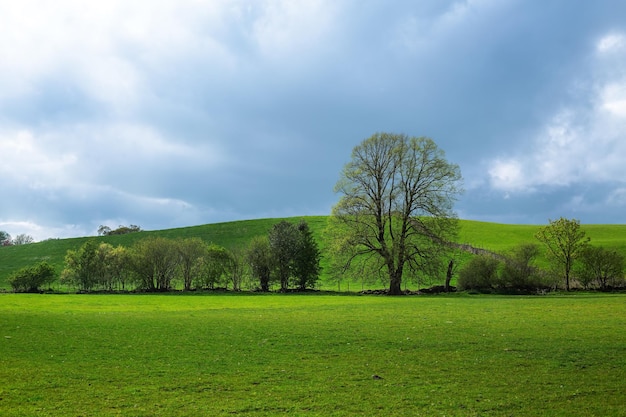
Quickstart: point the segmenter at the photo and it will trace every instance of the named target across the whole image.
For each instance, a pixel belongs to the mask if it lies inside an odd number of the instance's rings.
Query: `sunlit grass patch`
[[[175,296],[151,295],[87,296],[4,295],[0,296],[0,414],[4,416],[45,415],[274,415],[288,413],[299,415],[564,415],[624,415],[626,411],[626,338],[622,329],[626,308],[625,297],[620,295],[523,297],[470,296],[397,297],[247,295]]]

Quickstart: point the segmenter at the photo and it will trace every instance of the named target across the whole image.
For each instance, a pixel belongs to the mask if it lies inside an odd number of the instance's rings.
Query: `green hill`
[[[146,231],[123,235],[49,240],[42,242],[19,246],[0,247],[0,289],[10,289],[6,281],[10,273],[20,268],[45,260],[52,264],[60,272],[63,267],[64,257],[68,250],[78,248],[89,239],[95,239],[115,245],[131,246],[137,240],[154,235],[170,238],[198,237],[230,249],[245,246],[252,237],[266,234],[272,225],[284,219],[256,219],[212,224],[155,231]],[[536,242],[534,235],[540,226],[532,225],[512,225],[462,220],[458,243],[466,243],[476,247],[497,252],[507,251],[520,243],[529,242]],[[583,228],[591,239],[592,244],[619,251],[626,255],[626,225],[584,225]],[[292,217],[293,222],[303,218],[308,222],[322,249],[324,248],[323,233],[327,220],[327,216]]]

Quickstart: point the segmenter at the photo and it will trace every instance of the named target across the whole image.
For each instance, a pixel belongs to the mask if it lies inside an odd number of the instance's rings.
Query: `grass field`
[[[0,416],[171,416],[230,415],[271,416],[280,414],[334,416],[370,415],[393,416],[626,416],[626,295],[587,294],[522,297],[476,296],[390,297],[323,295],[48,295],[0,294]]]
[[[5,279],[14,271],[25,266],[30,266],[42,260],[46,260],[56,267],[57,272],[61,272],[66,252],[70,249],[77,249],[89,239],[96,239],[116,245],[131,246],[136,240],[151,236],[161,236],[169,238],[182,238],[197,237],[230,249],[245,246],[253,237],[266,234],[271,226],[283,219],[257,219],[154,231],[147,231],[118,236],[92,237],[52,240],[21,246],[0,247],[0,289],[10,289]],[[499,252],[507,251],[521,243],[536,242],[534,235],[540,226],[526,225],[511,225],[461,220],[458,241],[481,248]],[[594,245],[603,246],[610,249],[617,250],[626,256],[626,225],[583,225],[584,229]],[[322,250],[326,245],[323,232],[327,222],[327,216],[309,216],[304,218],[309,224]],[[326,266],[328,260],[323,258],[322,267]],[[337,288],[333,285],[326,285],[326,289]],[[295,221],[302,219],[298,217],[290,220]],[[322,270],[322,281],[326,277]]]

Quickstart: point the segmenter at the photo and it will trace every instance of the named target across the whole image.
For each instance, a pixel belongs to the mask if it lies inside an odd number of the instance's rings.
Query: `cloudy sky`
[[[38,239],[94,235],[99,225],[136,224],[148,230],[253,218],[328,214],[338,198],[332,190],[353,147],[374,133],[384,131],[431,137],[446,153],[448,160],[460,165],[466,190],[455,208],[461,218],[499,222],[541,224],[561,216],[580,219],[584,223],[626,223],[626,2],[620,0],[569,1],[477,0],[182,0],[86,1],[0,0],[0,229],[12,234],[27,233]]]

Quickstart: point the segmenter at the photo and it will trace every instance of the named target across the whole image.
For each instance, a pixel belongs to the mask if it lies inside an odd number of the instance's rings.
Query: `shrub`
[[[9,283],[15,292],[39,292],[42,285],[53,283],[56,277],[54,268],[51,265],[44,261],[34,266],[25,267],[17,271],[10,276],[8,280]]]
[[[500,285],[505,288],[520,290],[534,290],[544,287],[540,273],[538,269],[534,264],[535,259],[539,256],[539,247],[534,244],[523,244],[514,248],[504,263],[501,273]]]
[[[500,262],[496,259],[489,256],[480,255],[472,258],[460,271],[457,285],[459,290],[489,290],[495,288],[499,285],[498,278],[498,270],[500,266]]]

